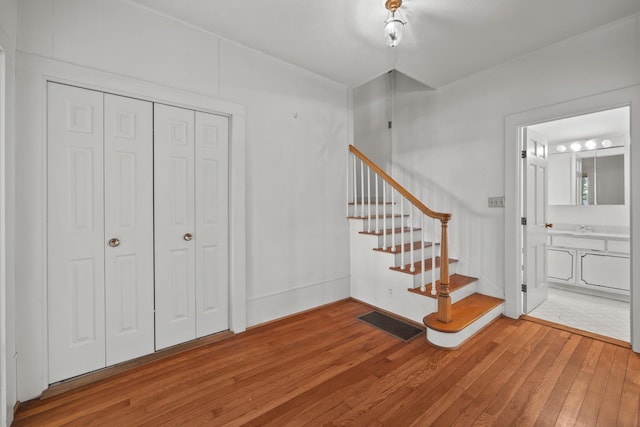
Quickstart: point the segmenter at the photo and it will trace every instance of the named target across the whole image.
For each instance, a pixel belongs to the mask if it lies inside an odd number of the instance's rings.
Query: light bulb
[[[564,145],[558,145],[556,148],[557,151],[560,152],[565,152],[567,149],[568,148]]]
[[[601,142],[601,143],[603,147],[607,148],[612,146],[612,141],[610,139],[606,139]]]
[[[592,139],[589,140],[585,142],[585,147],[588,149],[593,149],[595,148],[597,144],[596,140]]]
[[[395,12],[391,12],[391,16],[385,22],[385,39],[388,46],[393,47],[398,45],[402,39],[403,34],[402,30],[405,23],[400,19],[395,17]]]
[[[582,147],[581,147],[580,143],[576,142],[575,142],[571,144],[570,147],[573,151],[580,151]]]

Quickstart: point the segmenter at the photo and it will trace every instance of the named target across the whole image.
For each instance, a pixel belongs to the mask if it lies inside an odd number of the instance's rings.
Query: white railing
[[[353,154],[352,171],[354,216],[365,219],[367,231],[372,233],[372,222],[375,218],[375,233],[383,236],[383,247],[395,253],[400,252],[400,269],[405,270],[408,266],[411,273],[415,272],[416,264],[420,265],[420,290],[426,292],[426,274],[429,262],[431,262],[431,295],[438,295],[438,320],[445,322],[451,321],[451,302],[449,294],[449,266],[447,232],[451,214],[432,211],[352,145],[349,150]],[[436,267],[440,267],[440,283],[436,290]],[[431,247],[431,259],[427,258],[425,249],[429,243]],[[433,233],[430,237],[428,231],[428,221],[431,221]],[[379,181],[382,181],[382,200],[380,200]],[[400,233],[400,246],[397,245],[396,232]],[[418,243],[414,238],[414,232],[420,234]],[[438,221],[440,225],[440,240],[438,245]],[[405,244],[405,236],[408,232],[410,241]],[[387,210],[389,204],[392,213],[389,218]],[[436,251],[437,245],[440,249],[439,260]],[[415,261],[416,254],[420,256],[420,262]],[[374,178],[374,196],[371,182]],[[387,243],[387,234],[390,234],[390,243]],[[372,203],[376,206],[372,214]],[[390,217],[390,229],[387,224]],[[360,211],[358,216],[358,205],[360,205]],[[365,202],[368,207],[365,212]],[[395,208],[399,208],[398,214]],[[407,251],[409,259],[407,263]]]

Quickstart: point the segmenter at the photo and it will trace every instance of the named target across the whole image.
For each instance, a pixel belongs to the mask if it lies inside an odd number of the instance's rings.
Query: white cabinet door
[[[225,330],[229,328],[228,315],[228,118],[196,111],[196,137],[195,141],[196,149],[196,249],[196,336],[200,337]]]
[[[194,111],[160,104],[154,104],[154,164],[155,256],[156,350],[187,341],[195,338],[195,250],[197,237],[195,233],[194,162]]]
[[[587,252],[579,252],[580,266],[580,284],[585,285],[605,287],[629,291],[630,286],[630,260],[629,256]]]
[[[103,160],[103,93],[58,84],[48,83],[48,312],[49,384],[104,367],[105,363],[104,237]]]
[[[153,158],[152,103],[105,93],[104,103],[105,125],[104,133],[105,143],[105,238],[106,245],[105,260],[106,336],[106,365],[112,365],[154,352],[153,233]]]
[[[572,284],[576,284],[575,273],[575,266],[576,252],[575,250],[559,248],[547,248],[548,260],[548,276],[549,280],[559,282]]]

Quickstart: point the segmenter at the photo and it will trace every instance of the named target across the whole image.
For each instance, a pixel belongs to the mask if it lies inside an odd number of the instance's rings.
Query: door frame
[[[24,191],[34,195],[29,199],[37,202],[31,214],[33,220],[39,223],[39,228],[29,231],[30,241],[24,244],[40,248],[40,253],[34,255],[31,262],[36,262],[39,268],[27,272],[28,277],[21,289],[20,307],[16,309],[18,313],[29,313],[29,317],[17,319],[17,325],[29,323],[29,334],[17,332],[21,347],[18,370],[22,380],[18,398],[22,399],[37,395],[48,387],[47,324],[47,307],[41,301],[47,301],[47,144],[47,85],[49,81],[158,103],[162,103],[229,117],[229,316],[230,330],[235,333],[244,332],[246,328],[246,211],[245,197],[246,189],[245,109],[242,105],[208,96],[159,84],[24,53],[19,54],[16,68],[20,70],[21,86],[31,88],[21,95],[22,112],[28,107],[32,113],[30,126],[24,126],[23,139],[34,141],[28,149],[31,156],[29,163],[22,166],[19,179],[24,186]]]
[[[522,192],[520,182],[522,171],[520,155],[520,128],[538,123],[625,106],[630,106],[630,182],[633,182],[635,175],[640,175],[640,149],[635,148],[640,146],[640,85],[636,85],[509,115],[505,117],[505,260],[504,268],[505,286],[505,314],[512,318],[519,318],[522,313],[521,287],[520,278],[522,238],[520,221]],[[631,343],[633,351],[640,352],[640,185],[631,185],[629,205],[630,212],[631,264],[630,278]]]

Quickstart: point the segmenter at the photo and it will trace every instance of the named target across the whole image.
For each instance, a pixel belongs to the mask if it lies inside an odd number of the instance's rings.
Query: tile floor
[[[630,312],[629,303],[552,288],[549,288],[548,300],[528,314],[530,316],[618,339],[626,342],[630,342]]]

